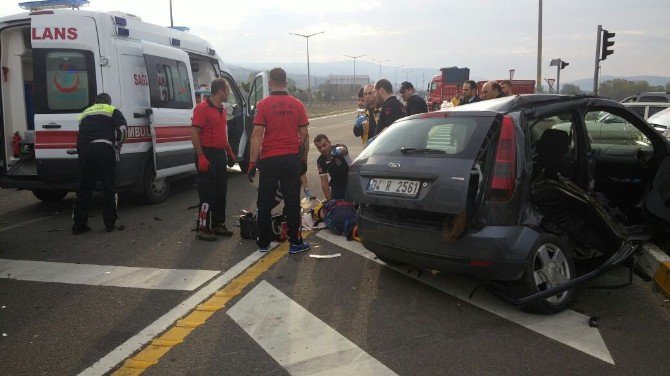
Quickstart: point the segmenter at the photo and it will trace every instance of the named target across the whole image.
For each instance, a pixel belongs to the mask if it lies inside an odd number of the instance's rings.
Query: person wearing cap
[[[325,134],[318,134],[314,139],[314,143],[321,155],[317,158],[317,165],[323,192],[326,200],[335,199],[345,199],[346,193],[347,178],[351,161],[347,147],[342,144],[337,144],[333,146],[328,138]]]
[[[406,116],[406,110],[402,103],[393,94],[393,88],[391,82],[387,79],[382,78],[375,83],[375,88],[379,101],[382,103],[380,115],[375,134],[378,135],[394,122],[397,120]]]
[[[474,80],[469,80],[464,82],[462,86],[462,98],[460,101],[459,105],[464,105],[481,101],[481,100],[477,95],[476,90],[477,92],[477,85]]]
[[[228,142],[227,133],[227,114],[225,109],[221,104],[226,101],[230,93],[230,89],[226,81],[220,77],[213,80],[210,86],[211,95],[198,104],[193,111],[191,140],[196,154],[197,182],[200,207],[197,223],[196,238],[203,240],[215,240],[217,235],[230,237],[234,234],[225,225],[226,214],[227,178],[227,166],[232,166],[237,160]]]
[[[79,130],[77,138],[77,149],[79,164],[81,172],[79,189],[77,193],[73,211],[72,234],[77,235],[91,230],[87,223],[90,203],[97,180],[101,181],[104,194],[103,217],[104,224],[107,231],[114,231],[117,218],[117,197],[115,182],[116,175],[117,153],[127,136],[127,123],[121,111],[112,106],[112,101],[110,95],[106,93],[99,93],[95,99],[95,104],[85,109],[79,117]]]
[[[402,82],[400,87],[399,92],[402,98],[406,103],[406,112],[407,116],[422,113],[428,112],[427,104],[426,104],[425,100],[416,94],[415,95],[415,90],[411,82],[406,81]]]
[[[309,136],[308,131],[309,122],[304,104],[299,100],[286,92],[287,80],[285,71],[281,68],[273,68],[269,73],[270,95],[257,103],[253,131],[251,136],[250,161],[247,175],[252,184],[258,169],[260,173],[258,192],[258,227],[259,237],[257,241],[259,252],[267,252],[274,236],[271,225],[271,211],[274,204],[277,187],[281,186],[284,202],[284,212],[288,229],[289,253],[297,253],[307,251],[311,245],[303,241],[300,231],[301,220],[300,205],[300,188],[301,162],[305,164],[310,144],[306,141]]]

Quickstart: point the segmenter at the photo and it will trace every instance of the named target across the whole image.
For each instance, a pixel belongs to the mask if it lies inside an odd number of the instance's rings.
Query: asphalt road
[[[580,288],[576,302],[563,314],[551,316],[525,315],[477,288],[477,281],[445,274],[391,268],[368,255],[360,244],[323,232],[310,234],[311,254],[341,255],[323,260],[303,255],[280,255],[272,266],[246,282],[238,293],[145,371],[150,375],[238,375],[331,374],[468,375],[584,374],[601,375],[666,375],[670,373],[670,304],[651,284],[635,276],[632,285],[617,289],[597,289],[592,287],[622,283],[627,279],[627,269],[619,268]],[[77,236],[70,235],[72,193],[60,204],[41,204],[30,192],[0,190],[0,352],[2,375],[62,375],[82,373],[101,359],[111,359],[146,328],[170,317],[170,311],[205,292],[231,269],[259,256],[253,241],[242,240],[236,227],[234,237],[210,243],[194,240],[197,195],[192,178],[176,182],[168,201],[147,207],[128,197],[120,202],[120,222],[125,230],[105,233],[98,200],[90,222],[93,232]],[[335,143],[346,143],[353,157],[361,151],[361,142],[351,134],[354,113],[312,120],[310,137],[323,132]],[[230,175],[227,214],[232,225],[240,208],[254,208],[256,190],[239,171]],[[167,286],[164,270],[182,270],[193,274],[213,271],[192,291]],[[319,152],[311,148],[308,175],[311,191],[322,197],[315,161]],[[35,261],[9,277],[1,265],[8,260]],[[123,280],[104,277],[119,272],[111,266],[142,268]],[[48,270],[42,281],[26,280],[39,266]],[[119,361],[101,369],[111,372]],[[63,278],[77,279],[77,283],[62,283]],[[345,363],[356,364],[352,373]],[[119,286],[130,280],[132,287]]]

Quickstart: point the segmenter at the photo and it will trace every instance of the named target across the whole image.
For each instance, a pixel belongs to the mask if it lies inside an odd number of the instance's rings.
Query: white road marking
[[[97,375],[101,375],[105,374],[167,329],[179,319],[184,316],[200,304],[266,254],[256,251],[196,292],[177,306],[132,337],[101,359],[79,374],[80,376]],[[275,247],[277,243],[272,243],[271,248]]]
[[[30,281],[90,285],[150,289],[179,290],[192,291],[219,273],[221,271],[147,268],[101,265],[78,264],[36,261],[0,259],[0,278]]]
[[[316,235],[321,238],[373,261],[379,263],[464,301],[554,340],[574,348],[610,364],[615,364],[611,355],[598,329],[588,326],[589,317],[571,310],[565,310],[560,313],[552,315],[537,315],[525,313],[493,296],[484,289],[478,289],[470,300],[469,296],[478,285],[476,281],[466,277],[454,275],[448,275],[448,279],[442,274],[435,276],[430,273],[424,273],[418,278],[415,273],[408,274],[406,269],[390,266],[378,259],[359,242],[355,241],[347,241],[345,237],[333,234],[329,231],[321,231]]]
[[[298,304],[267,282],[263,280],[226,313],[255,340],[261,347],[292,375],[397,375],[395,373]]]

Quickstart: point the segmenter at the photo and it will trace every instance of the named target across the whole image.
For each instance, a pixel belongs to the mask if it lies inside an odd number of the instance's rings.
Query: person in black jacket
[[[101,181],[104,193],[103,220],[107,231],[114,231],[117,218],[117,196],[115,184],[117,152],[127,136],[127,123],[122,113],[111,104],[111,97],[106,93],[100,93],[95,100],[95,104],[85,109],[79,117],[79,131],[77,141],[77,150],[81,173],[79,188],[74,206],[72,233],[76,235],[92,230],[87,224],[89,205],[97,179]]]
[[[402,82],[400,87],[399,92],[402,98],[406,103],[405,107],[407,116],[422,113],[428,112],[427,104],[425,100],[419,96],[415,94],[415,90],[411,82],[406,81]]]
[[[477,94],[477,84],[473,80],[469,80],[462,84],[462,94],[463,98],[460,101],[459,105],[463,105],[477,102],[481,101]]]
[[[395,121],[406,116],[406,111],[403,105],[393,94],[393,90],[392,85],[388,79],[379,79],[375,85],[375,89],[380,102],[382,103],[380,115],[375,134],[378,135]]]

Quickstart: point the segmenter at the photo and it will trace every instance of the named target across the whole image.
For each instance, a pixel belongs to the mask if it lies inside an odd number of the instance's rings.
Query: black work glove
[[[256,162],[250,162],[249,165],[247,173],[248,178],[250,183],[253,183],[257,170],[256,166]]]

